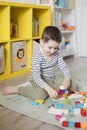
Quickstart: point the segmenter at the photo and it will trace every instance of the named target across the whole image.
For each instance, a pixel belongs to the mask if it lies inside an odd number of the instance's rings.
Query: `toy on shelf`
[[[10,25],[10,37],[12,38],[16,38],[17,36],[17,24],[16,20],[11,20]]]
[[[63,32],[64,31],[69,31],[74,30],[74,27],[71,25],[68,24],[70,23],[62,21],[61,25],[62,27],[61,26]]]

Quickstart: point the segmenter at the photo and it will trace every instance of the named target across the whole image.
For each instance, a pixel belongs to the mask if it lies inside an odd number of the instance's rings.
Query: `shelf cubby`
[[[31,67],[31,61],[33,49],[33,38],[34,40],[38,40],[41,38],[42,30],[43,30],[45,26],[51,25],[51,10],[50,6],[45,6],[37,5],[31,4],[33,5],[21,3],[10,2],[0,1],[0,45],[3,45],[4,47],[4,52],[5,62],[4,73],[0,74],[0,81],[1,81],[12,78],[25,74],[29,74]],[[24,68],[16,69],[18,70],[13,70],[12,65],[14,64],[15,67],[15,61],[13,64],[12,54],[15,49],[14,47],[12,51],[12,44],[22,42],[23,40],[26,44],[26,64]],[[32,34],[33,28],[32,20],[34,16],[35,17],[39,19],[39,28],[38,32],[39,32],[37,36],[33,36]],[[14,21],[16,21],[16,35],[11,35],[13,30],[12,30],[14,26],[12,26]]]

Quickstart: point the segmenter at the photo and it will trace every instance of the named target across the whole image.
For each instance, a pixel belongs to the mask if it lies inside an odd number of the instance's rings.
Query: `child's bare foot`
[[[18,93],[19,86],[15,86],[17,87],[6,87],[4,88],[2,93],[3,95],[12,94]]]

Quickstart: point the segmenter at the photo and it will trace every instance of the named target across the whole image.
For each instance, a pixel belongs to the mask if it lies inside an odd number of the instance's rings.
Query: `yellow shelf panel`
[[[51,9],[50,7],[31,4],[25,4],[21,3],[0,1],[0,45],[3,45],[4,47],[5,60],[5,64],[4,73],[2,74],[0,74],[0,81],[4,80],[25,74],[29,73],[31,68],[31,62],[33,46],[33,39],[40,39],[42,34],[42,32],[45,26],[51,25]],[[25,41],[26,43],[26,67],[19,70],[13,71],[12,73],[12,52],[11,47],[13,42],[19,42],[21,41]],[[33,18],[34,17],[38,18],[39,22],[39,32],[37,36],[33,36],[32,34],[33,26],[32,22]],[[11,24],[11,20],[15,20],[17,25],[16,32],[17,32],[17,36],[12,38],[10,35],[11,28],[10,30]]]

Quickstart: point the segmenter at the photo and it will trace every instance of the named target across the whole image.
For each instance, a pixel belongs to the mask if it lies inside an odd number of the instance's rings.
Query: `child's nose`
[[[51,53],[54,53],[55,50],[53,49],[52,48]]]

